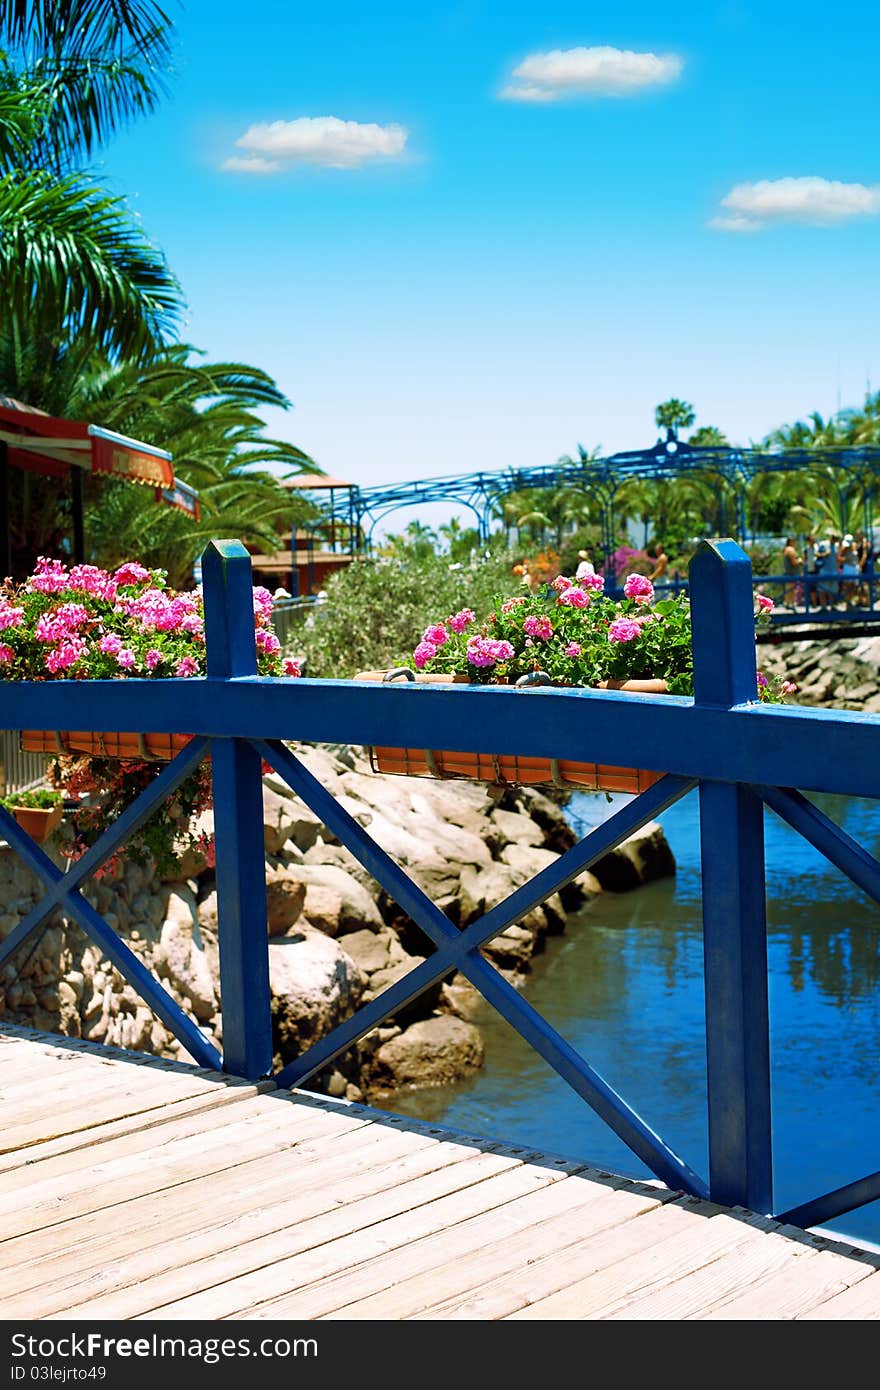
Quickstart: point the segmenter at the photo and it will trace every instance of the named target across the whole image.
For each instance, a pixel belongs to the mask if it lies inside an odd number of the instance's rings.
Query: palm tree
[[[700,447],[720,448],[729,446],[729,442],[722,430],[713,426],[702,426],[689,437],[688,443],[693,446]]]
[[[694,424],[696,417],[694,409],[690,403],[676,398],[671,398],[655,407],[655,422],[658,427],[670,429],[676,431],[680,428],[689,428]]]
[[[40,127],[33,146],[34,166],[59,174],[87,162],[115,131],[135,117],[151,112],[164,92],[171,65],[171,21],[166,11],[151,0],[17,0],[0,0],[0,87],[26,88],[41,107]]]
[[[74,345],[85,356],[95,354],[148,356],[172,334],[183,308],[180,289],[159,251],[150,243],[120,197],[112,195],[76,167],[121,121],[152,104],[157,93],[150,76],[167,45],[167,17],[147,0],[69,0],[63,7],[52,0],[0,0],[0,293],[7,358],[53,378],[67,349]]]
[[[157,355],[144,369],[132,363],[117,367],[104,364],[82,379],[67,402],[71,413],[130,436],[147,439],[173,454],[175,475],[199,490],[200,522],[156,506],[151,493],[146,498],[127,485],[103,482],[90,491],[86,527],[94,558],[105,564],[134,555],[178,575],[190,575],[193,561],[213,536],[233,533],[247,544],[273,552],[279,547],[279,534],[313,517],[314,508],[281,486],[280,479],[304,471],[321,472],[313,460],[294,444],[265,436],[260,407],[288,408],[290,403],[267,373],[243,363],[203,364],[191,348],[180,344]]]

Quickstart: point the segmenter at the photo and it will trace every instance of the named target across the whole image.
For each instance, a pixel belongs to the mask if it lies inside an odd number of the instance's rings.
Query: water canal
[[[880,1004],[880,909],[770,811],[765,814],[776,1210],[782,1210],[880,1168]],[[525,996],[680,1155],[702,1174],[708,1173],[697,794],[691,793],[660,819],[677,862],[677,876],[623,895],[604,895],[570,921],[566,935],[549,940],[546,951],[534,960]],[[453,1087],[395,1096],[392,1109],[474,1133],[523,1142],[637,1178],[649,1172],[488,1005],[482,1005],[477,1020],[486,1041],[486,1064],[473,1080]],[[873,855],[880,853],[880,802],[818,795],[815,802]],[[880,1245],[879,1201],[832,1223],[835,1232]],[[578,794],[567,808],[570,821],[583,832],[612,809],[603,798]]]

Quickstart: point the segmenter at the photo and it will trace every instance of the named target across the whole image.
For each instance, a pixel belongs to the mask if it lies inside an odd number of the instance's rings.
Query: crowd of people
[[[809,602],[810,607],[827,608],[867,606],[870,600],[870,579],[875,567],[875,552],[867,535],[860,531],[854,535],[829,532],[826,537],[807,536],[801,549],[794,538],[788,536],[782,554],[782,571],[788,581],[784,587],[781,606],[795,610]]]

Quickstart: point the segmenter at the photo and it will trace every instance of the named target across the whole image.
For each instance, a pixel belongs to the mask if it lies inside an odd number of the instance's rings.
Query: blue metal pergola
[[[350,486],[345,503],[346,513],[327,514],[326,520],[337,534],[347,527],[351,552],[368,553],[377,524],[400,509],[431,503],[455,504],[472,511],[481,541],[487,540],[493,519],[498,518],[503,500],[509,493],[553,487],[581,491],[591,504],[601,530],[603,555],[607,559],[615,548],[616,527],[620,517],[619,492],[626,483],[639,478],[672,479],[693,476],[718,483],[718,534],[733,534],[742,542],[748,535],[747,494],[749,486],[759,474],[813,472],[819,467],[828,470],[841,499],[860,497],[866,534],[873,528],[874,495],[880,481],[880,448],[871,446],[840,448],[794,449],[699,447],[678,439],[672,429],[650,449],[620,452],[604,458],[561,461],[529,468],[472,472],[368,487]]]

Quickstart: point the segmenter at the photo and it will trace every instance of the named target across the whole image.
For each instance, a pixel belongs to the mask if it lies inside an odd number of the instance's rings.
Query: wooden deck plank
[[[198,1235],[191,1244],[189,1262],[132,1288],[70,1308],[62,1316],[69,1318],[92,1317],[123,1318],[144,1317],[214,1319],[235,1311],[242,1300],[287,1288],[287,1280],[298,1278],[307,1283],[322,1274],[358,1261],[360,1249],[375,1250],[406,1238],[406,1229],[433,1221],[445,1224],[457,1209],[466,1214],[475,1207],[483,1208],[530,1183],[522,1178],[522,1160],[485,1150],[451,1166],[446,1164],[408,1183],[385,1187],[378,1194],[341,1205],[308,1221],[295,1220],[290,1226],[223,1254],[200,1259]]]
[[[808,1310],[796,1316],[799,1320],[880,1320],[880,1282],[878,1282],[878,1271],[875,1269],[843,1291],[823,1300]]]
[[[234,1170],[236,1181],[248,1184],[246,1191],[230,1189],[229,1174],[212,1204],[210,1218],[200,1221],[194,1206],[200,1193],[188,1189],[183,1210],[179,1205],[180,1187],[164,1192],[165,1205],[155,1219],[161,1223],[152,1241],[144,1239],[144,1211],[132,1212],[128,1203],[123,1212],[125,1229],[115,1229],[111,1239],[84,1255],[36,1262],[22,1275],[29,1288],[3,1301],[7,1316],[45,1317],[108,1291],[116,1292],[161,1277],[195,1260],[246,1247],[251,1242],[274,1237],[287,1225],[295,1226],[317,1216],[335,1211],[340,1203],[339,1191],[346,1181],[364,1197],[450,1165],[450,1157],[432,1140],[413,1150],[412,1136],[386,1131],[374,1135],[359,1173],[351,1149],[333,1157],[329,1140],[316,1140],[286,1155],[284,1179],[271,1186],[254,1182],[247,1168]],[[22,1269],[15,1270],[21,1288]],[[204,1185],[188,1183],[187,1189]]]
[[[741,1242],[708,1264],[684,1274],[677,1273],[659,1286],[623,1299],[618,1305],[605,1311],[602,1316],[608,1320],[684,1320],[703,1314],[710,1305],[719,1310],[752,1287],[757,1281],[779,1274],[786,1278],[797,1259],[816,1258],[817,1239],[793,1228],[774,1228],[774,1223],[762,1218],[753,1218],[751,1222],[763,1234],[761,1239]]]
[[[0,1032],[0,1094],[5,1122],[0,1157],[0,1295],[5,1318],[145,1320],[320,1319],[832,1320],[880,1320],[880,1255],[819,1234],[782,1227],[763,1217],[687,1198],[656,1183],[637,1183],[520,1146],[497,1143],[328,1098],[252,1085],[192,1066],[15,1028]]]
[[[78,1221],[52,1230],[71,1246],[61,1250],[44,1249],[43,1256],[15,1266],[17,1293],[3,1304],[9,1315],[19,1301],[23,1316],[40,1317],[68,1306],[85,1284],[89,1294],[138,1282],[193,1259],[194,1228],[199,1228],[199,1255],[216,1254],[335,1209],[343,1202],[369,1196],[469,1157],[473,1151],[460,1146],[455,1153],[430,1138],[367,1123],[360,1129],[338,1138],[308,1142],[286,1156],[282,1174],[272,1157],[235,1169],[236,1186],[231,1187],[228,1174],[220,1174],[126,1204],[112,1232],[99,1228],[90,1242]],[[24,1239],[19,1255],[27,1255],[29,1242]]]
[[[159,1109],[139,1113],[56,1137],[0,1156],[0,1179],[55,1157],[85,1152],[87,1161],[97,1161],[96,1152],[105,1144],[122,1137],[144,1135],[192,1115],[209,1113],[275,1088],[269,1082],[252,1085],[241,1083],[236,1086],[218,1085],[214,1091],[167,1103]]]
[[[621,1192],[620,1180],[600,1179],[587,1173],[570,1176],[560,1183],[508,1203],[497,1213],[485,1214],[360,1266],[356,1271],[315,1287],[301,1306],[301,1316],[335,1319],[401,1318],[414,1316],[450,1297],[461,1299],[490,1280],[494,1275],[519,1268],[543,1254],[558,1251],[596,1231],[608,1230],[664,1201],[664,1193],[639,1196]]]
[[[605,1238],[611,1232],[676,1196],[665,1188],[650,1189],[647,1184],[634,1191],[623,1178],[617,1186],[607,1185],[603,1194],[591,1198],[567,1212],[551,1218],[534,1211],[534,1223],[506,1234],[504,1240],[487,1240],[455,1257],[454,1244],[447,1238],[438,1238],[423,1273],[411,1274],[397,1281],[389,1278],[389,1288],[342,1306],[338,1317],[360,1318],[366,1316],[428,1318],[494,1319],[526,1303],[532,1268],[546,1258],[554,1260],[572,1247],[594,1236]],[[389,1311],[379,1312],[384,1303]],[[336,1315],[317,1313],[319,1317]]]
[[[174,1186],[187,1179],[222,1170],[232,1171],[249,1158],[275,1153],[279,1157],[299,1143],[320,1133],[344,1132],[358,1123],[354,1118],[297,1110],[283,1127],[274,1113],[250,1116],[219,1132],[168,1141],[161,1149],[101,1163],[89,1170],[40,1183],[36,1172],[27,1189],[27,1208],[21,1208],[22,1193],[0,1197],[0,1240],[55,1224],[60,1220],[94,1210],[114,1208],[130,1198]],[[250,1103],[258,1107],[263,1097]]]
[[[545,1297],[530,1299],[528,1305],[509,1315],[511,1319],[558,1318],[588,1320],[600,1318],[658,1283],[708,1264],[725,1251],[762,1236],[742,1222],[709,1204],[686,1199],[655,1209],[623,1229],[622,1238],[608,1240],[601,1252],[587,1248],[582,1252],[584,1269],[578,1272],[578,1251],[573,1251],[568,1261],[570,1273],[565,1285]],[[662,1237],[656,1238],[661,1222],[669,1223]],[[689,1215],[686,1227],[678,1218]]]
[[[861,1251],[846,1256],[829,1249],[819,1250],[814,1260],[800,1261],[780,1274],[759,1281],[739,1297],[694,1316],[701,1320],[792,1320],[803,1317],[805,1313],[872,1274],[875,1267]]]

